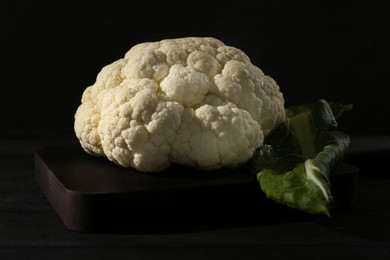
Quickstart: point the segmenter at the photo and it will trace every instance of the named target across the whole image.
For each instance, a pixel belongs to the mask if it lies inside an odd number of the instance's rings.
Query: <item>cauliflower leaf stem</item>
[[[274,201],[305,212],[330,216],[330,209],[332,200],[331,185],[329,178],[332,170],[342,159],[350,143],[349,135],[337,130],[336,118],[346,111],[350,110],[353,106],[334,103],[330,104],[323,99],[313,103],[290,107],[286,109],[287,120],[273,131],[269,135],[264,141],[265,145],[256,151],[250,162],[250,170],[257,174],[257,179],[263,192]]]

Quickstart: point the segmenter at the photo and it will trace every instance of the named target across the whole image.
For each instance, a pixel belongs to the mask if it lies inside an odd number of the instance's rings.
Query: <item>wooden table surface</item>
[[[72,232],[66,229],[34,180],[34,151],[39,147],[46,144],[60,144],[76,141],[70,128],[0,128],[0,259],[217,259],[327,259],[343,257],[345,259],[390,259],[390,171],[387,167],[390,153],[390,136],[352,136],[352,146],[345,160],[360,167],[360,176],[357,202],[353,208],[332,212],[332,218],[320,217],[289,220],[289,216],[283,221],[274,221],[248,226],[221,227],[170,233],[94,234]]]

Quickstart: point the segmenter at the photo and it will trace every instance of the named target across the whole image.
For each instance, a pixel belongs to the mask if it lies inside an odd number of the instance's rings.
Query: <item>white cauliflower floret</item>
[[[75,131],[82,147],[89,153],[96,156],[106,156],[109,160],[126,167],[131,167],[144,172],[155,172],[164,170],[171,162],[209,170],[224,167],[238,167],[249,160],[256,148],[261,147],[265,136],[274,128],[285,120],[284,99],[276,82],[251,63],[248,57],[237,48],[226,46],[221,42],[213,38],[191,38],[163,40],[159,42],[138,44],[129,50],[123,58],[103,68],[98,75],[95,83],[84,91],[82,102],[75,115]]]
[[[184,105],[188,107],[201,103],[204,99],[206,95],[209,91],[210,82],[207,76],[203,73],[198,72],[188,67],[183,67],[183,65],[177,64],[171,67],[170,72],[160,84],[160,89],[164,92],[166,96],[173,100],[180,102]]]
[[[251,116],[247,111],[240,109],[234,104],[230,102],[224,101],[215,96],[208,96],[203,104],[197,109],[188,108],[183,115],[182,120],[182,124],[176,135],[176,139],[172,147],[171,160],[181,164],[195,166],[202,169],[216,169],[222,167],[235,167],[247,161],[252,155],[254,150],[263,143],[263,134],[259,124],[253,120]]]

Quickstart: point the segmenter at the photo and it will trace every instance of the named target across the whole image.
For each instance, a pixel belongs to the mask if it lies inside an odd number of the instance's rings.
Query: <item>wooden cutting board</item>
[[[287,221],[314,217],[275,203],[264,196],[254,175],[250,175],[244,168],[206,172],[182,166],[173,165],[164,172],[151,174],[139,172],[133,169],[120,167],[104,158],[93,157],[84,152],[78,144],[42,147],[35,152],[35,176],[38,184],[66,227],[71,230],[85,232],[173,232],[202,228],[258,224],[263,223]],[[332,182],[333,194],[337,200],[335,205],[339,208],[344,208],[352,205],[356,194],[357,167],[347,164],[342,164],[332,176]]]

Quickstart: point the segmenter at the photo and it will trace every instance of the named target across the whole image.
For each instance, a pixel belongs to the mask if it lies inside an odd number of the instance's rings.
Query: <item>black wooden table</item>
[[[34,151],[39,147],[46,144],[61,144],[75,141],[71,129],[51,128],[29,128],[0,128],[0,259],[217,259],[329,259],[342,257],[346,259],[390,259],[390,181],[388,163],[390,159],[390,136],[352,136],[352,146],[345,160],[360,167],[360,177],[356,205],[351,208],[332,212],[332,217],[296,218],[290,220],[288,215],[283,221],[269,221],[252,225],[219,227],[170,233],[92,234],[72,232],[66,229],[34,180]]]

